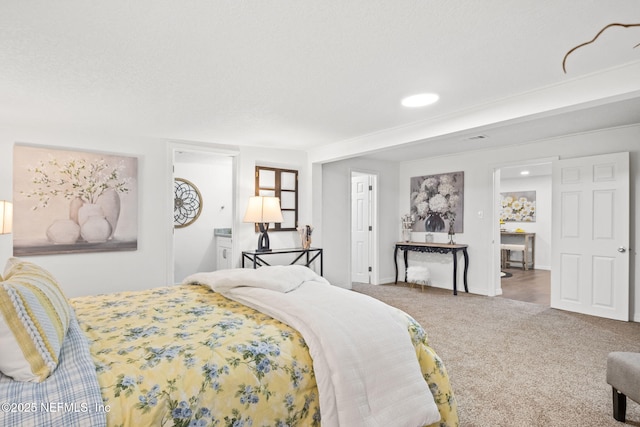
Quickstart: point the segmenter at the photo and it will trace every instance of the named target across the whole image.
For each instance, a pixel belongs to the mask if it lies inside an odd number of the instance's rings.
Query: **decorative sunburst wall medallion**
[[[197,220],[202,210],[203,203],[201,194],[195,184],[183,178],[175,178],[174,183],[174,228],[180,228],[187,227]]]

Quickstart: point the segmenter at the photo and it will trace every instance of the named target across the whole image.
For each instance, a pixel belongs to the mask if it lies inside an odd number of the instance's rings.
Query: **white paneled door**
[[[370,275],[371,229],[371,204],[370,175],[352,175],[352,189],[351,193],[352,205],[351,213],[352,275],[352,282],[370,283]]]
[[[625,321],[629,321],[629,153],[615,153],[597,156],[555,161],[553,167],[553,199],[551,297],[551,307],[586,314]]]

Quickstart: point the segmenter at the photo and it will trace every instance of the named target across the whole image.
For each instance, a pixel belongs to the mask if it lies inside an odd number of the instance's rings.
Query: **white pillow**
[[[191,275],[184,279],[183,283],[187,284],[192,283],[203,284],[207,285],[215,291],[224,294],[232,289],[240,287],[252,287],[268,289],[274,291],[284,293],[293,291],[306,281],[315,281],[322,284],[329,284],[326,280],[309,268],[301,265],[288,265],[286,266],[263,266],[256,270],[244,268],[236,269],[218,270],[213,272],[197,273]]]

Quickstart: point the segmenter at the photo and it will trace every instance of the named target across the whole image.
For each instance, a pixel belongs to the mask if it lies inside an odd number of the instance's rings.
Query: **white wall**
[[[469,280],[471,292],[492,295],[493,235],[493,169],[503,164],[554,156],[568,158],[624,151],[630,151],[631,197],[630,264],[632,312],[636,320],[640,320],[640,287],[637,276],[640,267],[636,247],[640,239],[636,218],[640,209],[640,125],[565,137],[493,150],[478,151],[443,157],[422,159],[399,164],[362,159],[352,159],[313,167],[313,177],[323,180],[313,180],[306,153],[296,151],[249,147],[241,147],[237,162],[234,251],[235,265],[240,265],[240,251],[256,248],[257,237],[252,224],[241,223],[248,199],[254,192],[254,167],[258,164],[299,170],[300,224],[310,223],[315,226],[314,243],[325,248],[325,275],[336,285],[348,287],[350,283],[349,211],[350,177],[351,169],[378,173],[379,245],[378,263],[381,282],[393,282],[393,245],[398,240],[401,215],[407,212],[409,196],[409,180],[412,176],[461,170],[465,171],[465,232],[456,236],[457,241],[469,244],[470,263]],[[169,271],[173,201],[168,185],[172,180],[167,144],[164,140],[98,133],[88,134],[53,129],[7,128],[0,129],[0,199],[12,200],[12,155],[14,141],[67,148],[88,149],[139,157],[139,227],[137,251],[84,254],[35,256],[28,258],[51,271],[59,280],[67,296],[86,295],[159,286],[171,283]],[[272,247],[291,247],[299,245],[296,232],[271,233]],[[1,263],[12,254],[11,235],[1,235],[0,240]],[[444,264],[438,283],[450,287],[450,265]],[[478,217],[477,211],[484,211],[483,219]]]
[[[214,228],[233,228],[233,160],[231,156],[213,155],[206,155],[205,153],[177,152],[175,156],[174,168],[174,177],[186,179],[195,184],[202,196],[202,212],[195,222],[186,227],[174,229],[174,275],[176,284],[190,274],[203,271],[212,271],[216,269],[216,243],[214,235]]]
[[[172,151],[168,147],[170,142],[165,140],[99,133],[81,134],[70,130],[5,127],[0,130],[0,199],[13,200],[12,181],[13,171],[12,160],[14,143],[19,142],[54,147],[91,150],[138,157],[139,178],[138,247],[136,251],[34,256],[24,258],[40,265],[51,272],[58,280],[67,297],[143,289],[173,284],[173,194]],[[298,169],[301,192],[300,205],[301,221],[309,221],[311,194],[304,194],[305,189],[311,187],[310,174],[306,153],[297,151],[244,147],[239,151],[235,181],[237,181],[234,226],[234,250],[235,265],[240,265],[240,251],[257,248],[257,236],[252,225],[241,223],[248,198],[254,191],[254,170],[256,163]],[[271,241],[273,247],[290,247],[296,245],[296,232],[273,233]],[[0,235],[0,271],[6,259],[12,255],[12,235]]]
[[[400,169],[398,215],[406,211],[406,201],[409,197],[409,180],[413,176],[463,170],[465,174],[464,228],[465,232],[457,235],[457,242],[469,244],[470,265],[469,270],[469,286],[471,292],[486,295],[492,295],[496,292],[492,288],[497,279],[493,277],[494,253],[493,239],[494,223],[492,215],[498,204],[493,197],[493,171],[502,165],[531,160],[558,156],[563,159],[626,151],[630,152],[630,204],[631,208],[630,241],[630,277],[631,285],[630,296],[632,316],[636,321],[640,321],[640,286],[637,275],[640,270],[640,261],[637,256],[636,244],[640,241],[640,231],[637,225],[637,218],[640,211],[640,125],[610,129],[568,136],[492,150],[481,150],[449,156],[423,159],[402,163]],[[436,285],[451,288],[450,265],[429,265],[435,273],[434,281]],[[484,211],[484,218],[479,218],[478,211]],[[394,195],[390,194],[389,200],[393,200]]]
[[[379,245],[373,255],[377,266],[380,283],[393,282],[394,272],[392,260],[393,244],[398,241],[400,232],[400,217],[397,213],[398,164],[389,162],[361,159],[350,159],[322,165],[321,206],[322,240],[325,256],[325,276],[332,284],[347,288],[351,288],[351,250],[350,245],[351,227],[350,216],[351,172],[356,171],[377,174],[377,194],[378,228],[377,232]]]
[[[13,199],[12,181],[13,169],[12,165],[13,145],[17,142],[64,148],[92,150],[138,157],[138,222],[138,249],[134,251],[32,256],[24,258],[40,265],[51,272],[58,280],[64,292],[69,297],[159,286],[167,284],[166,251],[166,234],[168,206],[173,205],[165,185],[167,173],[165,144],[158,140],[118,135],[93,134],[89,135],[68,131],[5,127],[0,132],[0,199]],[[0,236],[0,268],[4,268],[4,261],[13,254],[11,236]]]
[[[640,210],[640,125],[637,125],[568,136],[496,149],[479,150],[454,155],[414,160],[397,165],[360,158],[349,159],[322,165],[322,210],[314,213],[322,220],[322,237],[326,255],[326,277],[338,286],[348,286],[350,273],[349,220],[349,183],[350,169],[364,169],[379,173],[379,263],[382,283],[393,281],[393,247],[399,236],[400,218],[409,208],[410,177],[463,170],[465,174],[464,233],[456,234],[456,242],[469,244],[470,265],[468,274],[470,291],[477,294],[495,295],[494,285],[500,280],[493,276],[495,259],[493,238],[496,231],[493,216],[497,210],[499,201],[494,199],[493,189],[494,169],[536,159],[546,159],[557,156],[562,159],[626,151],[630,152],[631,208],[630,247],[631,314],[636,321],[640,321],[640,286],[637,275],[640,269],[636,246],[640,239],[640,233],[636,219]],[[433,254],[434,263],[429,263],[434,285],[452,289],[451,258]],[[436,233],[436,241],[446,242],[446,233]],[[461,284],[462,272],[459,267],[458,283]],[[394,182],[398,184],[390,189],[388,184]]]
[[[276,150],[268,148],[252,147],[240,147],[240,154],[238,158],[238,170],[236,195],[237,213],[234,228],[233,246],[234,266],[241,267],[241,255],[242,251],[257,249],[259,233],[256,233],[254,223],[242,223],[243,217],[250,197],[255,195],[255,165],[298,170],[298,220],[300,225],[309,224],[315,226],[312,222],[311,211],[312,188],[310,166],[305,152],[294,150]],[[274,249],[279,248],[292,248],[301,246],[298,233],[294,231],[269,231],[270,247]],[[291,260],[289,256],[269,255],[264,259],[273,264],[287,263]],[[319,241],[315,239],[319,232],[315,231],[313,235],[312,246],[317,246]]]
[[[535,176],[523,178],[505,179],[500,179],[500,192],[536,191],[536,222],[506,222],[504,226],[508,231],[513,231],[517,228],[521,228],[527,232],[536,233],[535,240],[535,269],[551,270],[551,216],[552,186],[551,175],[544,176]],[[512,259],[521,259],[521,253],[516,253],[512,254]],[[522,239],[520,236],[519,240],[514,240],[513,243],[522,243]],[[507,236],[504,241],[502,243],[510,243]]]

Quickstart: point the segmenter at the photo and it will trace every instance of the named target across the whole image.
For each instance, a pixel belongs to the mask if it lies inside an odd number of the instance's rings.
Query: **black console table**
[[[289,264],[291,265],[295,264],[304,257],[304,265],[310,267],[313,262],[318,258],[320,265],[320,275],[323,275],[323,248],[310,248],[306,249],[302,248],[290,248],[286,249],[273,249],[267,252],[251,251],[242,251],[242,267],[245,268],[245,258],[251,262],[254,269],[259,266],[270,265],[269,263],[265,261],[262,257],[269,255],[284,254],[298,254],[297,257]]]
[[[432,252],[444,254],[448,253],[452,253],[453,257],[453,294],[457,296],[457,255],[460,250],[464,257],[465,262],[464,271],[464,291],[468,293],[467,276],[469,260],[467,251],[468,245],[464,244],[425,243],[415,242],[399,242],[395,244],[394,256],[395,272],[395,282],[397,285],[398,279],[398,269],[397,256],[398,250],[402,250],[404,254],[405,277],[403,281],[407,282],[408,254],[409,251],[422,252]]]

